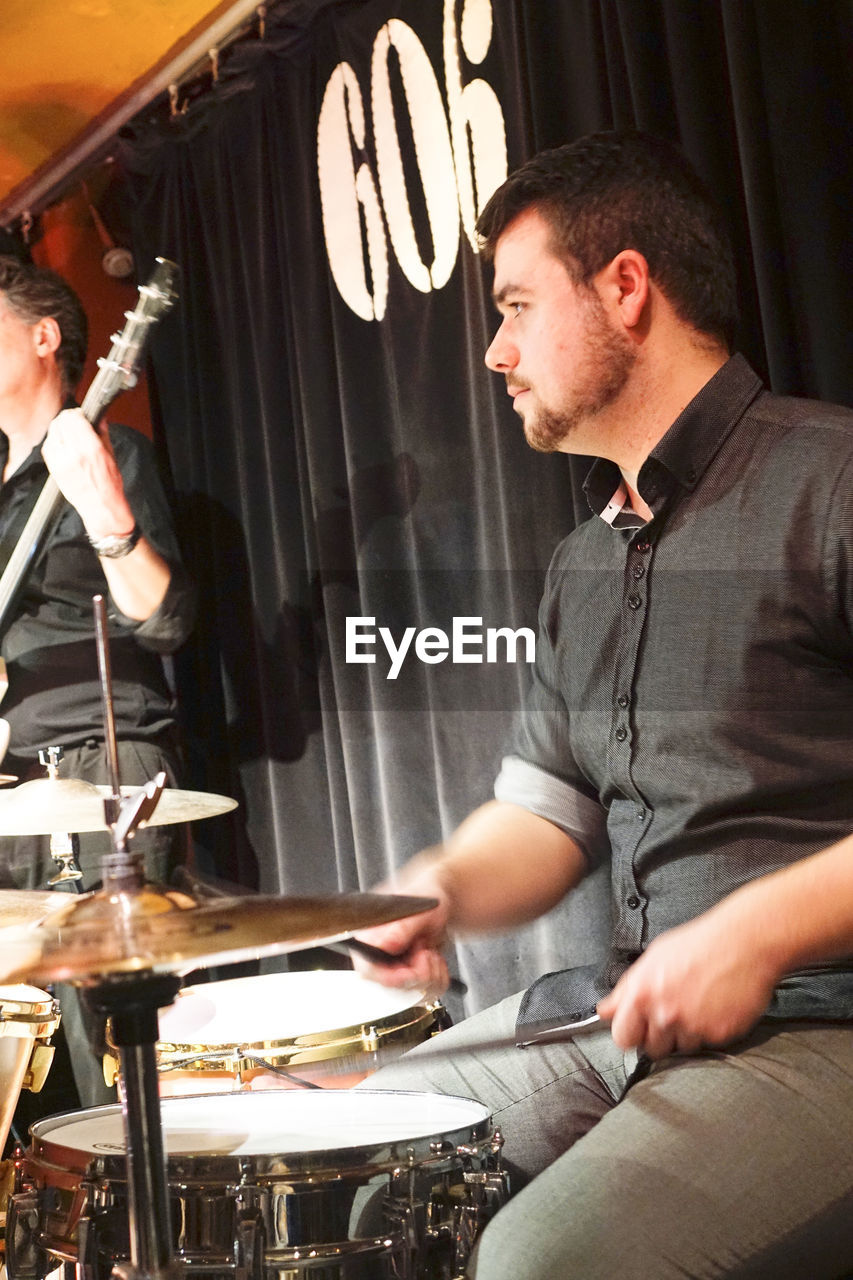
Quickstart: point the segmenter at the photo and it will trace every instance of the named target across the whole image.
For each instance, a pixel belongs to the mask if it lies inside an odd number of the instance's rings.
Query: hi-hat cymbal
[[[137,890],[119,892],[104,890],[81,896],[64,895],[69,900],[39,924],[0,931],[0,983],[27,981],[37,985],[60,981],[89,986],[118,976],[145,972],[186,973],[205,964],[236,961],[297,950],[349,937],[355,931],[421,913],[437,905],[434,899],[368,893],[318,897],[281,897],[261,895],[206,899],[199,903],[185,894],[156,885],[146,885]]]
[[[110,787],[90,783],[81,779],[47,777],[26,782],[11,790],[0,794],[0,835],[20,836],[59,833],[81,833],[108,829],[104,813],[104,802],[112,793]],[[188,822],[223,814],[237,807],[237,802],[229,797],[208,793],[182,790],[165,787],[147,825],[163,825]],[[134,794],[140,788],[133,786],[122,786],[122,796]]]

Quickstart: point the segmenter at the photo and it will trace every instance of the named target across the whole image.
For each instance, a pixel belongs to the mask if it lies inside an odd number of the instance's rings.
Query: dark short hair
[[[78,296],[68,283],[53,271],[27,263],[8,255],[0,255],[0,292],[11,310],[21,321],[32,325],[47,317],[53,318],[58,324],[61,334],[61,343],[55,355],[61,374],[64,393],[72,394],[81,376],[86,357],[88,342],[88,324],[85,312]]]
[[[639,132],[605,132],[585,136],[568,145],[541,152],[513,173],[489,199],[476,224],[485,258],[492,260],[499,236],[518,215],[534,206],[553,227],[554,247],[576,282],[586,284],[624,249],[634,248],[647,259],[651,276],[683,321],[731,347],[738,318],[737,287],[731,246],[720,209],[682,152],[666,139]]]

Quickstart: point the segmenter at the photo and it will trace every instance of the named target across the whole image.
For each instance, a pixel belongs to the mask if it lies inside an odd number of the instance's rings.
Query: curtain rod
[[[85,171],[107,155],[118,131],[156,98],[181,80],[238,35],[241,24],[255,18],[262,24],[268,8],[282,6],[262,3],[257,0],[223,0],[212,13],[179,41],[150,69],[100,113],[70,142],[56,152],[0,202],[0,227],[8,227],[19,218],[31,219],[37,216]]]

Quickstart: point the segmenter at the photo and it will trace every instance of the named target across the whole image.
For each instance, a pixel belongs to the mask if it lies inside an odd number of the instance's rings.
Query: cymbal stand
[[[85,995],[92,1008],[111,1019],[113,1039],[119,1049],[124,1082],[122,1113],[126,1146],[130,1263],[116,1265],[113,1274],[123,1280],[177,1280],[182,1268],[174,1261],[155,1049],[158,1033],[157,1009],[173,1001],[182,983],[179,976],[148,971],[131,976],[115,975],[86,988]],[[142,856],[130,853],[129,843],[135,831],[153,812],[166,777],[162,774],[140,791],[122,800],[119,784],[104,600],[99,595],[94,601],[98,652],[113,795],[104,801],[105,817],[110,829],[112,852],[104,858],[103,872],[104,892],[114,892],[118,899],[145,887]]]
[[[73,832],[50,832],[50,855],[58,867],[57,873],[47,881],[48,888],[65,889],[80,893],[83,873],[77,860],[79,853],[79,837]],[[48,778],[57,780],[59,764],[63,754],[61,746],[52,746],[39,752],[39,761],[47,770]]]
[[[103,802],[106,821],[111,831],[118,820],[121,800],[117,745],[112,690],[112,680],[107,628],[106,606],[103,596],[97,594],[93,599],[99,672],[105,740],[110,778],[111,796]],[[137,875],[131,877],[141,886],[142,878],[141,860],[136,859]],[[127,854],[126,838],[122,843]],[[109,868],[105,867],[105,884]],[[114,854],[118,852],[114,838]],[[114,865],[111,870],[119,870]]]
[[[106,981],[85,992],[93,1009],[111,1020],[112,1038],[119,1051],[123,1080],[122,1112],[126,1149],[130,1264],[118,1264],[113,1273],[122,1280],[173,1280],[183,1273],[174,1259],[155,1047],[158,1036],[158,1009],[173,1002],[182,982],[176,975],[148,975]]]

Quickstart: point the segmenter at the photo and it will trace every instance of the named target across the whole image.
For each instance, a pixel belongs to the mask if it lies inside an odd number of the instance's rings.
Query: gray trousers
[[[756,1280],[836,1280],[853,1270],[853,1028],[848,1023],[766,1023],[730,1049],[666,1058],[644,1070],[633,1053],[623,1055],[605,1029],[578,1036],[573,1044],[473,1054],[428,1063],[429,1043],[368,1078],[362,1087],[448,1093],[482,1101],[503,1134],[514,1194],[481,1235],[467,1273],[478,1280],[667,1280],[738,1276]],[[446,1031],[432,1045],[452,1046],[512,1033],[521,996],[514,996]]]

